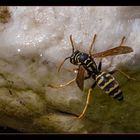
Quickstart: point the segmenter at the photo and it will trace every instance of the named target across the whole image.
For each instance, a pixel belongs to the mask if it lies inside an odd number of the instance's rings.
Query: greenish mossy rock
[[[139,108],[140,93],[139,95],[140,87],[139,88],[140,80],[140,76],[139,71],[133,70],[129,70],[122,68],[121,69],[132,77],[137,79],[135,80],[137,81],[129,80],[124,76],[118,72],[114,76],[119,83],[124,95],[124,101],[120,102],[113,99],[109,96],[105,94],[97,87],[93,90],[90,100],[90,103],[85,114],[83,118],[79,119],[76,116],[80,115],[84,107],[86,100],[87,92],[88,88],[83,92],[80,91],[75,82],[68,86],[63,88],[58,89],[54,89],[47,86],[49,84],[57,84],[64,83],[69,80],[69,76],[74,78],[75,75],[63,69],[59,74],[56,70],[57,68],[53,65],[48,65],[46,75],[42,75],[41,80],[36,73],[38,72],[37,65],[40,63],[36,57],[36,63],[24,58],[24,65],[25,69],[22,75],[26,74],[31,75],[36,78],[28,79],[31,81],[25,84],[23,77],[18,76],[18,73],[14,74],[10,73],[5,73],[1,69],[0,80],[0,125],[9,127],[14,128],[20,131],[25,132],[50,133],[118,133],[131,132],[135,133],[140,131],[140,122],[139,117],[140,113]],[[2,59],[0,62],[0,66],[4,65],[12,70],[15,65],[17,70],[19,67],[18,62],[14,62],[15,64],[6,63]],[[51,67],[55,68],[54,72],[48,73],[53,68]],[[21,62],[23,61],[22,58],[19,58]],[[64,73],[68,74],[67,76],[62,74]],[[55,78],[52,76],[55,75]]]

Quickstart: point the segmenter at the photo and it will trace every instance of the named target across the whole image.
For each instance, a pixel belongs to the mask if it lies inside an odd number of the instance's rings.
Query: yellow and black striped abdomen
[[[120,100],[118,101],[123,100],[123,95],[118,83],[112,75],[108,73],[104,72],[100,73],[99,76],[98,74],[96,78],[97,84],[104,92],[115,99]]]

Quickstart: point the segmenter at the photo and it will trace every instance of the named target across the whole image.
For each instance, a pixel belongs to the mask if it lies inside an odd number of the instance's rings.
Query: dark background
[[[17,129],[13,129],[8,127],[4,127],[0,126],[0,133],[20,133],[22,132],[15,130]]]

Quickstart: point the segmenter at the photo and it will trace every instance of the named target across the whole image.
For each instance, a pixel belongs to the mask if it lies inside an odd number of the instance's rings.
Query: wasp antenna
[[[91,43],[89,50],[89,55],[93,55],[91,53],[93,48],[94,42],[95,44],[96,36],[98,35],[95,34]]]
[[[64,59],[61,63],[58,69],[58,73],[59,72],[62,66],[66,60],[70,58],[71,57],[68,57]]]
[[[126,38],[127,37],[123,36],[121,42],[119,46],[123,46],[121,45],[125,42],[124,41]]]
[[[74,46],[72,38],[72,35],[70,35],[70,39],[72,47],[72,51],[74,54]]]

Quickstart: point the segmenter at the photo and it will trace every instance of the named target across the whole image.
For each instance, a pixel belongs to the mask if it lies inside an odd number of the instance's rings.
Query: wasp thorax
[[[78,58],[81,63],[85,63],[83,62],[89,58],[89,55],[85,53],[81,52],[79,56],[78,57]]]

